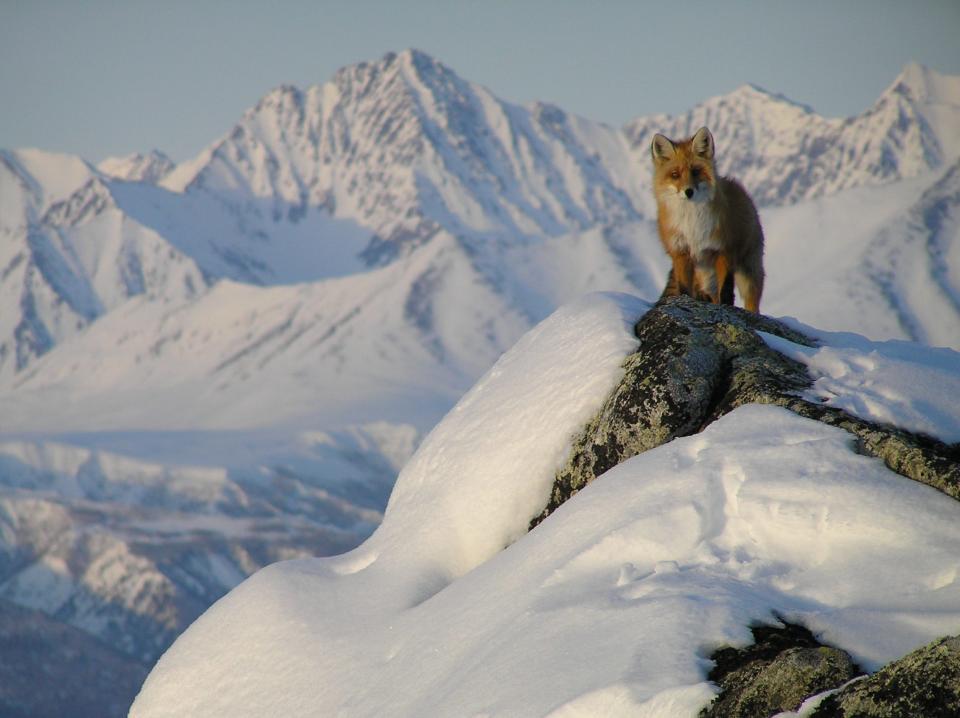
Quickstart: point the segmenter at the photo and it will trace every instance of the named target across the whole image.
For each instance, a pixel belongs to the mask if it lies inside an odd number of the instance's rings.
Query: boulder
[[[888,665],[873,675],[852,683],[836,693],[824,699],[812,714],[813,718],[953,718],[960,716],[960,636],[941,638]]]
[[[847,653],[837,648],[823,645],[803,626],[784,622],[782,626],[756,626],[752,628],[755,643],[745,648],[724,647],[713,654],[714,667],[707,677],[722,689],[715,700],[701,711],[700,718],[765,718],[787,710],[796,710],[808,696],[839,687],[863,673]]]

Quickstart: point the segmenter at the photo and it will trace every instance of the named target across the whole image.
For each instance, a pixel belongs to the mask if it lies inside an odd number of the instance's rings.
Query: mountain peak
[[[439,66],[443,64],[431,55],[423,51],[416,48],[408,48],[396,54],[397,59],[406,64],[423,67],[430,66]]]
[[[920,63],[914,61],[906,64],[884,95],[894,93],[908,96],[912,100],[923,103],[960,106],[960,76],[942,74]]]
[[[302,94],[301,89],[292,84],[284,83],[274,88],[261,98],[258,104],[263,104],[264,102],[292,97],[294,98],[298,97]]]
[[[415,48],[408,48],[401,51],[389,51],[375,61],[362,61],[341,67],[334,75],[333,80],[334,84],[340,84],[345,78],[354,78],[359,75],[373,74],[371,76],[380,76],[396,70],[411,72],[416,76],[438,72],[455,75],[454,71],[426,52]]]
[[[172,159],[160,150],[154,149],[146,153],[134,153],[124,156],[106,158],[96,166],[99,171],[113,178],[129,181],[144,182],[155,184],[172,171],[176,165]]]
[[[755,103],[759,102],[790,106],[811,114],[816,114],[812,107],[804,103],[797,102],[783,94],[770,91],[754,83],[745,83],[726,95],[721,97],[725,99],[733,99]]]

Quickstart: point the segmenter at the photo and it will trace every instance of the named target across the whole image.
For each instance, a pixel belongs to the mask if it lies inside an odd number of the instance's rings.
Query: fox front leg
[[[697,257],[694,268],[694,276],[695,296],[698,300],[719,304],[720,300],[717,266],[717,253],[709,252]]]
[[[664,291],[664,296],[674,296],[683,295],[694,296],[694,264],[689,254],[684,253],[671,254],[672,266],[667,285]]]

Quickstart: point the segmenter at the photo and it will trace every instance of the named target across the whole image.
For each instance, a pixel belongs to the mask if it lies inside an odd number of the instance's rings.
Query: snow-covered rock
[[[599,476],[527,534],[528,523],[548,501],[553,475],[567,456],[573,435],[596,411],[623,375],[622,359],[638,345],[631,329],[647,305],[624,295],[598,295],[555,313],[506,353],[433,431],[401,472],[380,528],[360,547],[341,556],[278,563],[254,575],[207,611],[157,663],[131,710],[131,716],[315,715],[694,716],[713,696],[704,655],[715,647],[750,643],[749,625],[783,618],[806,625],[870,671],[960,626],[959,501],[888,470],[881,461],[860,454],[849,433],[771,406],[743,405],[698,432],[633,457]],[[909,354],[901,344],[875,345],[861,358],[889,355],[905,362]],[[956,382],[955,356],[928,361],[946,382]],[[939,420],[956,426],[960,412],[954,403]],[[908,391],[896,372],[885,374],[891,388]],[[937,387],[930,376],[920,391]]]

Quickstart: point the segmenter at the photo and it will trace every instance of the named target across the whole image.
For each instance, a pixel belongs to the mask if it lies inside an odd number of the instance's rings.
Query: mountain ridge
[[[750,85],[707,100],[683,115],[638,118],[617,129],[569,114],[549,103],[510,104],[424,53],[410,50],[340,69],[330,81],[303,89],[281,84],[248,109],[234,127],[192,159],[173,168],[160,152],[121,158],[115,168],[126,180],[104,173],[80,159],[27,151],[23,160],[6,150],[4,164],[19,188],[0,220],[14,241],[0,259],[0,291],[21,307],[22,322],[10,318],[0,330],[0,376],[11,376],[129,296],[149,290],[147,277],[129,281],[158,249],[134,248],[118,237],[130,219],[188,263],[193,295],[222,277],[261,285],[316,280],[386,265],[443,230],[467,243],[481,273],[495,283],[489,268],[502,260],[489,247],[648,221],[654,215],[647,148],[653,131],[679,136],[709,123],[721,147],[720,168],[742,179],[762,206],[776,207],[872,184],[887,184],[944,166],[960,148],[950,131],[960,126],[960,82],[919,65],[908,65],[868,110],[852,118],[824,119],[806,107]],[[63,271],[42,272],[45,266],[73,267],[78,279],[95,270],[75,261],[73,230],[115,209],[124,218],[113,230],[114,255],[101,257],[98,272],[111,262],[115,285],[128,289],[104,298],[97,290],[84,302],[55,282]],[[63,228],[65,208],[78,205],[87,208]],[[50,181],[51,165],[71,165],[61,181]],[[47,261],[37,261],[38,245],[29,238],[43,238]],[[77,312],[68,308],[79,303],[100,308]]]

